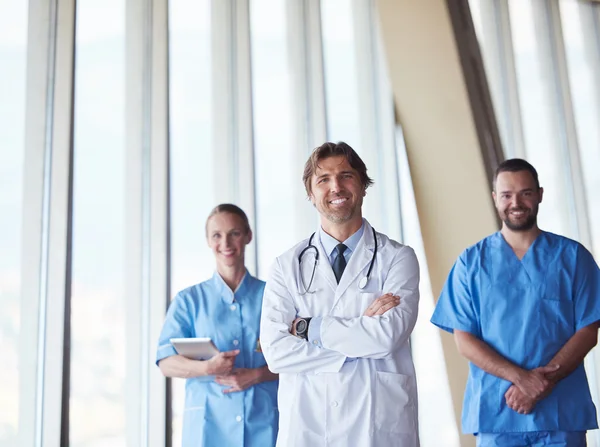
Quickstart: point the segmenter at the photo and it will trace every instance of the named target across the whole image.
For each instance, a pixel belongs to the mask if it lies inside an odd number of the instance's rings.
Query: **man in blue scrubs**
[[[525,160],[513,159],[500,164],[495,175],[493,197],[499,216],[503,222],[501,230],[465,250],[453,266],[438,302],[431,321],[442,329],[453,333],[459,352],[469,360],[469,376],[465,393],[462,420],[463,432],[477,435],[477,446],[554,446],[577,447],[586,445],[585,435],[587,430],[597,428],[596,410],[592,401],[583,362],[584,357],[597,344],[598,322],[600,318],[600,272],[591,254],[580,244],[564,237],[540,230],[537,224],[538,207],[543,197],[536,170]]]

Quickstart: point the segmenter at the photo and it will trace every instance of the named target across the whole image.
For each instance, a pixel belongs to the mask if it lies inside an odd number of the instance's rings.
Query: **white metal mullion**
[[[395,149],[395,128],[393,124],[393,106],[391,90],[388,95],[383,92],[381,81],[378,71],[381,67],[377,57],[378,53],[377,32],[375,31],[374,6],[372,0],[358,0],[353,3],[353,19],[355,36],[358,92],[362,147],[360,153],[376,183],[375,189],[367,191],[367,198],[365,202],[365,215],[375,227],[396,239],[400,239],[400,199],[396,166]]]
[[[152,104],[150,119],[151,124],[150,173],[150,231],[149,235],[150,257],[149,299],[150,299],[148,336],[146,363],[144,367],[149,371],[148,412],[148,447],[164,447],[171,434],[165,430],[171,425],[166,422],[167,410],[167,381],[155,365],[156,351],[156,342],[159,338],[170,296],[169,209],[169,120],[168,42],[168,0],[153,0],[152,41],[152,61],[150,65],[152,72],[151,92]]]
[[[594,92],[594,105],[600,117],[600,4],[577,2],[579,13],[578,17],[581,22],[581,26],[583,37],[583,43],[586,54],[586,59],[591,67],[595,82],[592,83],[592,88]],[[600,132],[600,125],[595,131]]]
[[[166,382],[154,365],[156,343],[168,301],[168,168],[168,77],[167,0],[129,0],[127,4],[127,86],[126,90],[127,152],[127,208],[126,212],[127,242],[126,250],[127,270],[127,331],[126,397],[127,439],[128,445],[143,446],[163,446],[170,433],[166,434]]]
[[[382,169],[384,175],[379,185],[379,193],[384,207],[388,207],[386,223],[386,234],[396,240],[401,241],[403,237],[403,230],[400,181],[398,169],[398,156],[396,144],[396,123],[392,90],[387,69],[387,63],[383,46],[383,40],[373,1],[371,0],[370,24],[373,48],[372,53],[375,57],[373,61],[373,66],[376,71],[375,87],[376,93],[375,98],[378,111],[378,127],[377,134],[379,138],[381,157],[379,165]],[[391,202],[394,206],[390,207]]]
[[[503,142],[506,157],[525,157],[525,147],[518,88],[516,68],[512,38],[508,0],[479,1],[481,13],[483,40],[485,48],[482,52],[486,63],[486,75],[490,80],[490,84],[493,94],[494,102],[503,132]]]
[[[235,101],[234,86],[235,82],[234,77],[233,30],[232,17],[234,0],[213,0],[211,6],[212,18],[211,22],[212,70],[212,93],[213,141],[212,145],[214,165],[213,167],[215,187],[215,197],[216,203],[236,200],[233,175],[230,170],[234,162],[233,149],[235,136],[234,119],[232,105]]]
[[[286,3],[287,31],[287,42],[292,72],[293,118],[294,144],[291,171],[296,175],[295,179],[298,186],[291,191],[293,203],[305,204],[295,208],[294,227],[295,236],[300,238],[314,231],[317,222],[316,218],[301,182],[302,169],[312,150],[325,142],[327,137],[323,56],[322,43],[320,0],[303,0]]]
[[[593,40],[595,43],[596,60],[598,61],[598,64],[600,64],[600,61],[597,60],[600,59],[600,4],[594,4],[593,7],[593,14],[594,31],[595,39]],[[600,73],[598,70],[597,73]]]
[[[68,377],[69,353],[65,348],[69,334],[65,329],[69,307],[72,198],[73,70],[75,15],[74,0],[31,0],[29,15],[26,138],[24,182],[24,200],[28,205],[23,212],[22,305],[22,333],[20,361],[21,380],[20,391],[20,445],[60,446],[64,399],[68,397],[68,383],[63,378]]]
[[[231,202],[238,204],[247,214],[252,227],[256,227],[254,144],[253,138],[251,69],[249,0],[212,0],[212,85],[213,139],[212,148],[214,155],[215,189],[216,203]],[[248,247],[246,253],[246,265],[251,272],[255,273],[257,268],[256,231],[255,242]]]
[[[250,15],[249,0],[237,0],[235,11],[235,33],[236,43],[235,47],[236,65],[235,63],[236,101],[232,106],[237,111],[236,132],[237,139],[236,148],[236,176],[237,196],[241,207],[247,214],[253,228],[257,226],[256,210],[255,166],[254,157],[253,116],[251,66],[250,33]],[[252,245],[247,247],[246,254],[246,264],[249,270],[256,275],[258,266],[258,252],[256,248],[259,241],[257,237]],[[259,232],[255,232],[256,237]]]
[[[142,182],[143,160],[142,140],[143,130],[143,116],[141,109],[144,93],[143,73],[144,69],[144,18],[147,0],[131,0],[126,3],[126,167],[126,245],[125,249],[126,263],[126,274],[125,293],[127,342],[126,347],[126,437],[128,446],[142,446],[142,416],[139,410],[143,392],[140,382],[142,372],[143,354],[140,348],[142,343],[142,276],[143,240],[141,233],[143,214],[143,193]]]

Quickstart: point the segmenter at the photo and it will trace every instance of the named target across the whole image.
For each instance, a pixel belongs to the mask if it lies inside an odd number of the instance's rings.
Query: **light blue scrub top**
[[[180,337],[210,337],[220,351],[240,349],[235,361],[235,368],[257,368],[267,365],[263,355],[257,349],[262,302],[265,283],[247,273],[234,294],[216,272],[211,279],[179,292],[170,305],[160,337],[157,353],[157,362],[164,358],[178,354],[168,340]],[[275,446],[278,427],[277,394],[278,381],[263,382],[241,392],[222,394],[225,387],[216,383],[213,376],[186,379],[186,392],[183,428],[182,447],[226,447],[231,446],[262,447]]]
[[[539,235],[520,262],[499,231],[462,252],[451,271],[432,316],[432,323],[451,333],[456,329],[468,332],[480,338],[507,359],[528,370],[547,364],[571,337],[580,329],[600,319],[600,272],[592,256],[580,243],[545,231]],[[587,378],[583,365],[558,383],[548,397],[538,402],[530,415],[519,414],[507,406],[504,396],[511,383],[487,373],[470,363],[469,375],[464,398],[462,428],[464,433],[485,433],[547,431],[580,431],[597,428],[596,411],[591,398]]]

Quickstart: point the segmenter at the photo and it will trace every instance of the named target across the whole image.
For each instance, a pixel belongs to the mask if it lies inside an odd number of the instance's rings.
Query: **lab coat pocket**
[[[377,371],[375,381],[375,430],[380,431],[399,433],[410,433],[416,431],[416,409],[413,396],[413,382],[410,376],[401,374]]]

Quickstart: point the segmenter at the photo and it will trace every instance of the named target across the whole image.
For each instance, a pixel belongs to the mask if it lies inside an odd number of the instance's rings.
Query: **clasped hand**
[[[220,375],[215,378],[215,382],[224,386],[230,386],[226,388],[221,391],[225,394],[242,391],[260,382],[260,370],[253,368],[239,368],[234,370],[228,375]]]
[[[550,380],[548,376],[559,369],[559,365],[550,365],[523,372],[512,386],[511,385],[505,394],[505,398],[508,406],[515,411],[521,414],[530,414],[538,401],[548,396],[552,390],[554,382]]]

